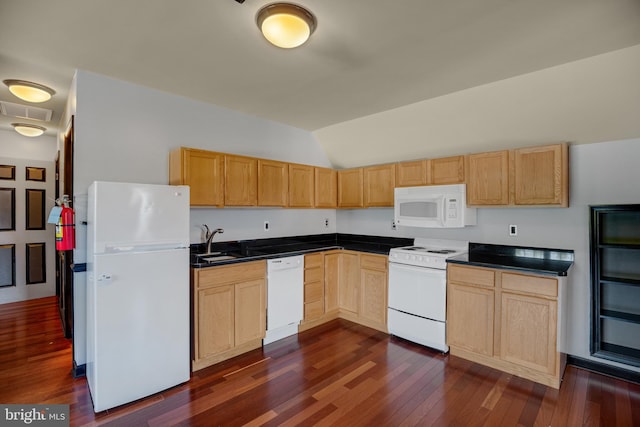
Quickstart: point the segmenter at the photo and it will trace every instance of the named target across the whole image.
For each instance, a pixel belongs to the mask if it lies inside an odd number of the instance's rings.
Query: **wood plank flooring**
[[[74,379],[71,374],[71,344],[63,336],[56,308],[56,298],[52,297],[25,302],[0,305],[0,403],[57,403],[70,404],[71,426],[99,425],[112,426],[290,426],[299,425],[346,426],[640,426],[640,385],[608,377],[569,366],[559,391],[473,363],[428,349],[346,321],[337,320],[195,373],[189,382],[133,403],[97,414],[93,412],[85,378]]]

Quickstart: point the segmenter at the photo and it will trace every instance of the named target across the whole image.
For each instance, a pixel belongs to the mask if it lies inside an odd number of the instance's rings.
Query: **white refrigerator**
[[[87,353],[86,374],[95,412],[106,410],[156,393],[189,380],[190,376],[189,219],[189,187],[109,182],[95,182],[89,187],[87,217]]]

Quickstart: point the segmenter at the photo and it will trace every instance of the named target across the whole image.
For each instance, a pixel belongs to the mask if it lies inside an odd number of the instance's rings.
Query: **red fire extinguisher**
[[[56,245],[56,249],[62,251],[67,250],[71,250],[75,248],[75,234],[74,211],[69,207],[63,205],[58,222],[56,225],[55,235]]]

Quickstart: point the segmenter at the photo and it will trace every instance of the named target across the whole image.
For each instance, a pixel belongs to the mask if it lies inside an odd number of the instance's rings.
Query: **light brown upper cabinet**
[[[343,208],[360,208],[364,206],[363,195],[363,168],[354,168],[356,169],[338,170],[338,207]]]
[[[394,203],[395,173],[395,164],[387,164],[389,165],[372,166],[363,168],[364,182],[364,207],[393,207]]]
[[[169,183],[175,185],[190,185],[191,206],[272,206],[302,208],[312,207],[330,209],[340,208],[393,207],[394,187],[467,183],[467,203],[472,206],[535,206],[568,207],[569,177],[568,143],[551,145],[432,159],[427,159],[336,171],[332,169],[182,147],[171,151],[169,158]]]
[[[257,206],[257,166],[258,162],[256,158],[233,155],[225,155],[225,206]]]
[[[509,204],[509,150],[494,152],[468,155],[467,196],[467,203],[470,205],[505,205]]]
[[[258,159],[258,206],[277,206],[282,207],[287,206],[288,196],[288,163],[262,159]]]
[[[430,177],[428,184],[436,185],[445,184],[456,184],[465,182],[465,177],[464,156],[454,156],[450,157],[434,159],[429,160],[430,164]]]
[[[329,168],[314,167],[315,179],[315,208],[337,208],[337,171]]]
[[[220,153],[182,147],[171,151],[169,165],[169,184],[174,185],[190,185],[190,206],[223,206],[224,202],[224,155]]]
[[[567,144],[556,144],[552,145],[518,149],[514,150],[514,204],[519,205],[543,205],[563,207],[568,207],[568,173],[569,165]]]
[[[401,162],[396,164],[396,187],[419,186],[428,185],[429,169],[430,164],[428,160],[424,159],[422,160]]]
[[[289,164],[288,181],[289,179],[289,201],[288,206],[305,208],[314,206],[314,167],[312,166],[299,164]]]

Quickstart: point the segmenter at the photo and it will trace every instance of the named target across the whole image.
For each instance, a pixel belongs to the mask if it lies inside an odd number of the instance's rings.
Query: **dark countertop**
[[[447,259],[447,262],[477,266],[513,270],[532,273],[559,276],[567,276],[569,270],[573,264],[574,254],[572,250],[567,250],[497,245],[478,243],[469,243],[469,253]]]
[[[387,255],[392,247],[408,246],[413,244],[413,239],[335,233],[327,234],[250,240],[214,243],[210,252],[218,252],[222,255],[231,256],[235,258],[208,262],[199,259],[196,254],[205,252],[204,244],[191,245],[191,267],[198,268],[216,266],[257,260],[299,255],[307,253],[337,249],[342,249]]]

